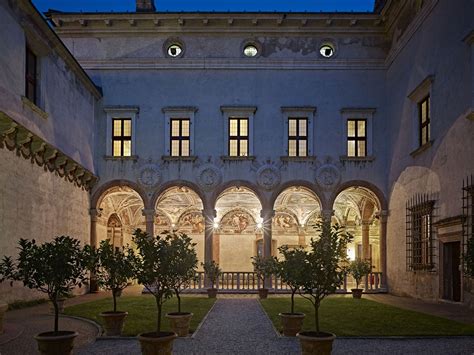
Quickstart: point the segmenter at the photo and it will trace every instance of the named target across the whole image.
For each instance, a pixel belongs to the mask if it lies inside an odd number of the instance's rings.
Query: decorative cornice
[[[71,158],[52,146],[20,124],[15,121],[4,112],[0,110],[0,148],[6,148],[12,151],[15,151],[26,159],[30,159],[31,162],[43,167],[51,172],[55,172],[60,176],[82,188],[89,191],[98,180],[98,177]]]
[[[130,112],[139,113],[140,108],[138,107],[140,106],[106,106],[102,109],[107,113],[112,112],[112,113],[121,112]]]
[[[434,75],[428,75],[417,87],[410,92],[407,97],[411,100],[416,102],[420,100],[428,93],[431,86],[434,81],[435,77]]]

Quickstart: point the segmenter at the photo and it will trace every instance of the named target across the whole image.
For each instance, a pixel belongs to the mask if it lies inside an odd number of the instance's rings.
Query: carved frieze
[[[5,113],[0,110],[0,148],[6,148],[12,151],[16,151],[17,155],[25,158],[51,172],[54,172],[61,177],[63,177],[69,181],[86,190],[90,190],[99,179],[93,173],[83,167],[78,163],[27,129],[16,122]]]

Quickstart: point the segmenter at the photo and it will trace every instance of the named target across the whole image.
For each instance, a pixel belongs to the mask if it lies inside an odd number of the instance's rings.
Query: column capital
[[[387,219],[389,214],[387,210],[383,210],[379,212],[379,219],[381,223],[386,223],[387,221]]]
[[[154,219],[156,211],[152,208],[153,209],[146,209],[146,208],[142,210],[142,214],[146,219],[150,219],[150,218]]]
[[[271,209],[262,209],[260,212],[260,217],[264,219],[264,221],[267,220],[272,219],[275,215],[275,210]]]
[[[323,220],[330,221],[332,216],[334,215],[334,210],[332,209],[326,209],[321,211],[321,215],[323,219]]]
[[[217,211],[213,208],[205,208],[201,210],[203,217],[207,219],[207,218],[214,219],[217,215]]]
[[[91,221],[97,222],[98,217],[101,217],[101,211],[100,209],[92,208],[89,211],[89,213],[91,217]]]
[[[371,221],[362,221],[361,224],[362,227],[369,227],[371,225]]]

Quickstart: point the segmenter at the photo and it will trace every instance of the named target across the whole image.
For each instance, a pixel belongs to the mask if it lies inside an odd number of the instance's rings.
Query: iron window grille
[[[235,157],[244,156],[248,156],[249,142],[249,122],[248,118],[237,118],[233,117],[229,119],[229,127],[228,148],[229,156],[237,156]]]
[[[430,199],[427,194],[417,194],[406,202],[406,260],[407,270],[412,271],[424,270],[429,271],[433,270],[435,266],[435,249],[433,225],[433,214],[435,201]]]
[[[37,104],[37,57],[29,47],[26,47],[26,56],[25,79],[25,96],[33,103]]]
[[[113,155],[117,157],[124,156],[131,156],[132,150],[132,120],[129,118],[114,118],[113,121],[112,133]]]
[[[428,96],[418,103],[419,123],[419,145],[422,146],[430,142],[430,96]]]
[[[308,118],[289,118],[288,123],[288,156],[303,157],[307,156],[308,148]]]
[[[170,150],[171,156],[190,156],[190,120],[186,118],[174,118],[170,120]]]
[[[367,156],[367,119],[347,119],[347,153],[348,157],[363,157]]]
[[[474,203],[474,177],[471,175],[466,178],[463,182],[462,194],[463,226],[463,246],[464,256],[463,260],[465,269],[469,275],[474,275]]]

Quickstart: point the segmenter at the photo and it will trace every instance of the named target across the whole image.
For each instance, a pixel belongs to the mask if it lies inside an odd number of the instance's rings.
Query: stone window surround
[[[374,161],[373,150],[373,119],[376,112],[376,108],[343,108],[340,110],[342,118],[342,131],[343,133],[341,142],[343,155],[340,156],[341,160],[368,161]],[[366,156],[362,157],[349,157],[347,154],[347,121],[351,119],[366,119]]]
[[[103,108],[106,113],[106,117],[107,121],[106,126],[106,158],[121,159],[136,159],[136,121],[138,117],[139,110],[139,106],[107,106]],[[113,118],[130,118],[132,127],[131,150],[131,157],[118,157],[113,156],[112,147],[112,124]]]
[[[430,141],[421,146],[420,145],[419,136],[420,132],[419,121],[419,103],[428,96],[430,97],[430,108],[429,106],[430,122],[433,116],[432,93],[432,85],[435,79],[434,75],[429,75],[419,83],[415,89],[413,89],[407,97],[411,102],[410,108],[411,128],[411,151],[410,155],[414,157],[427,150],[433,144],[432,124],[430,124]]]
[[[254,156],[254,117],[257,110],[256,106],[220,106],[224,121],[224,137],[223,146],[225,150],[223,158],[235,158],[235,160],[247,160]],[[248,152],[248,156],[242,157],[229,157],[228,146],[229,133],[228,120],[233,117],[237,117],[248,118],[248,137],[249,143]]]
[[[194,147],[195,137],[194,130],[195,114],[198,110],[198,107],[186,106],[171,106],[162,108],[162,111],[165,116],[165,124],[166,126],[164,130],[165,148],[165,153],[164,157],[166,161],[169,156],[171,159],[170,132],[170,123],[171,119],[176,118],[185,118],[189,119],[190,123],[189,132],[190,137],[189,142],[189,156],[179,157],[172,157],[172,160],[193,160],[194,155],[195,151]]]
[[[284,157],[287,157],[292,160],[298,160],[298,158],[306,160],[309,157],[313,156],[314,132],[314,121],[317,110],[317,108],[312,106],[303,106],[299,107],[281,107],[281,111],[283,116],[284,122],[284,129],[283,136],[285,140],[284,145],[285,149],[284,153]],[[289,131],[289,118],[307,118],[307,156],[303,157],[299,156],[291,157],[288,155]]]

